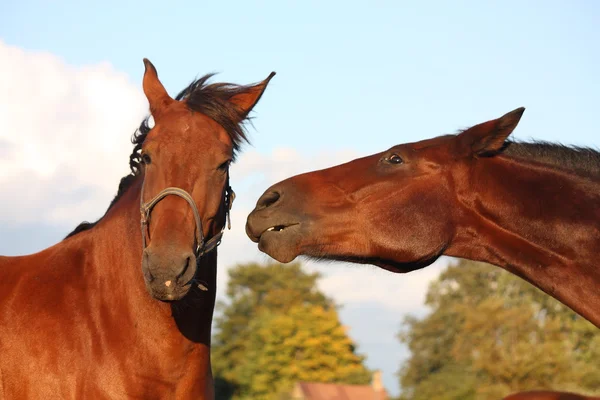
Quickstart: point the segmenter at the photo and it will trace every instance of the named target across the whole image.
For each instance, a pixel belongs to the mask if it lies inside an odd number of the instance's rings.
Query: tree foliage
[[[363,357],[356,354],[354,346],[339,321],[334,303],[317,289],[318,273],[305,273],[297,263],[284,265],[275,263],[264,265],[254,264],[243,264],[231,269],[227,290],[228,301],[218,303],[219,316],[215,320],[216,333],[213,338],[212,351],[212,363],[216,378],[216,393],[218,399],[265,399],[276,398],[291,387],[298,380],[325,382],[368,383],[370,376],[363,364]]]
[[[600,392],[600,334],[594,326],[557,301],[523,280],[497,267],[463,260],[451,266],[431,285],[425,302],[431,309],[431,313],[423,319],[407,318],[399,337],[410,348],[411,356],[400,372],[400,382],[403,389],[402,398],[414,400],[497,399],[516,391],[533,389],[572,390],[591,393]]]
[[[363,357],[354,353],[354,346],[338,319],[337,312],[333,308],[325,309],[320,306],[295,306],[286,313],[275,314],[265,313],[251,324],[250,348],[247,354],[247,363],[240,378],[248,399],[265,400],[273,398],[273,394],[289,392],[296,381],[326,382],[339,382],[351,384],[367,384],[370,379],[370,374],[363,365]]]

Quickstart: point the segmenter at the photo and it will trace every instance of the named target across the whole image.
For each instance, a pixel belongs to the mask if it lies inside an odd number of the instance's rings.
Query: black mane
[[[531,160],[565,169],[571,170],[588,175],[600,176],[600,152],[591,148],[572,146],[568,146],[560,144],[541,141],[531,142],[523,142],[507,141],[503,153],[504,154],[511,157]]]
[[[214,74],[207,74],[191,83],[176,96],[175,100],[185,100],[188,107],[193,111],[202,113],[221,125],[231,138],[233,145],[233,153],[234,159],[243,143],[248,141],[244,124],[248,117],[246,113],[229,101],[232,96],[246,92],[250,86],[239,85],[228,83],[218,83],[208,84],[207,82]],[[117,193],[104,215],[112,208],[142,172],[141,163],[141,148],[147,136],[151,129],[148,116],[142,122],[139,127],[134,133],[131,140],[134,148],[129,158],[129,164],[131,172],[120,180]],[[95,222],[85,221],[79,224],[65,239],[75,235],[80,232],[91,229],[104,217]]]

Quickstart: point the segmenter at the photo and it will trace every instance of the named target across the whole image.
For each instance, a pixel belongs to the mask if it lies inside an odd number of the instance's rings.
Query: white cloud
[[[0,42],[0,112],[0,184],[3,195],[0,201],[0,221],[11,223],[38,221],[73,224],[85,219],[95,219],[102,214],[117,189],[118,180],[128,172],[127,158],[131,150],[130,137],[146,113],[147,103],[140,88],[131,82],[125,74],[117,71],[108,63],[78,67],[70,66],[54,55],[42,52],[29,52]]]

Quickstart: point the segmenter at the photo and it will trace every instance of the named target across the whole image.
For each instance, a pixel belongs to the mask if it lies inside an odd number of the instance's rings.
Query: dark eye
[[[388,157],[386,160],[387,161],[391,164],[401,164],[403,163],[403,159],[398,155],[397,154],[393,154],[389,156]]]
[[[219,170],[222,171],[226,171],[228,168],[231,162],[231,160],[227,160],[218,167]]]
[[[148,154],[144,153],[143,155],[142,153],[141,159],[142,163],[147,165],[151,164],[151,158]]]

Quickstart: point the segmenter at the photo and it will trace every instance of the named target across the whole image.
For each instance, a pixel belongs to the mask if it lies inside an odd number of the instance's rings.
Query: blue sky
[[[382,150],[395,144],[428,138],[500,116],[522,105],[527,109],[514,135],[522,140],[532,138],[600,148],[597,123],[600,101],[600,1],[521,1],[323,2],[319,1],[201,2],[105,1],[99,2],[26,0],[0,3],[0,41],[27,52],[47,52],[74,69],[106,63],[139,89],[143,72],[142,57],[151,58],[168,90],[174,94],[196,76],[209,72],[220,72],[216,79],[245,84],[263,79],[272,71],[278,72],[257,108],[251,133],[253,158],[241,158],[233,177],[245,197],[235,223],[243,227],[244,214],[267,185],[284,176],[273,174],[274,165],[286,164],[281,171],[302,172]],[[384,368],[386,386],[396,395],[399,386],[394,375],[406,353],[394,339],[404,312],[423,310],[413,305],[404,309],[363,297],[343,307],[342,316],[373,368]],[[37,224],[17,218],[2,220],[0,215],[0,253],[13,254],[35,251],[59,240],[73,223],[57,218]],[[312,265],[316,269],[337,279],[358,273],[346,266]],[[228,262],[267,258],[257,253],[235,252]],[[390,281],[389,275],[367,268],[375,282]],[[330,279],[332,294],[342,301],[348,299]],[[120,144],[127,154],[130,150],[126,136]],[[243,173],[256,160],[254,174]],[[398,287],[408,278],[393,276]],[[0,137],[0,162],[6,154]],[[253,245],[239,242],[247,250]],[[101,215],[104,206],[93,211]],[[424,273],[423,280],[435,277]]]
[[[594,123],[600,86],[597,76],[600,54],[598,50],[600,5],[594,1],[415,2],[412,6],[407,2],[279,2],[137,2],[22,1],[4,2],[0,9],[0,34],[7,43],[51,52],[76,65],[107,61],[139,83],[142,77],[141,58],[148,57],[155,63],[166,86],[174,93],[196,76],[210,71],[222,72],[219,78],[239,82],[258,81],[274,69],[279,74],[260,105],[253,142],[258,151],[284,145],[303,150],[348,147],[371,153],[391,144],[439,134],[500,115],[521,105],[528,108],[517,135],[593,144],[595,132],[585,129]]]

